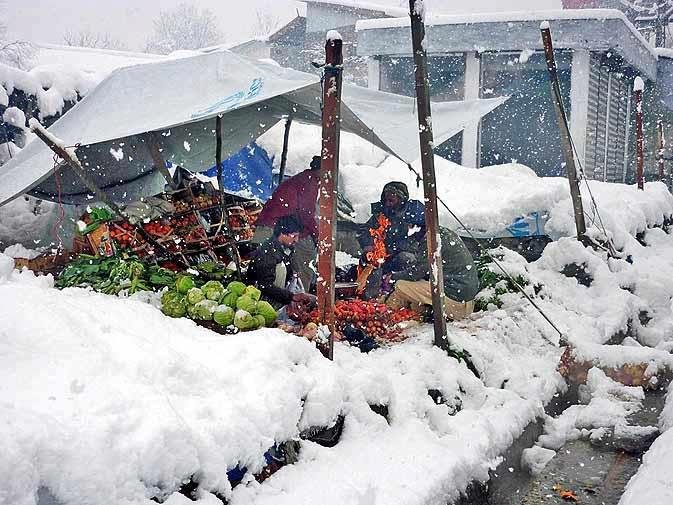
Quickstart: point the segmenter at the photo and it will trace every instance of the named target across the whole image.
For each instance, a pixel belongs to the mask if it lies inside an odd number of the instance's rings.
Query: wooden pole
[[[127,219],[120,207],[113,201],[109,197],[95,182],[86,172],[75,154],[69,152],[54,138],[47,131],[37,120],[31,120],[30,127],[32,132],[62,159],[66,162],[92,193],[95,194],[97,199],[109,207],[113,213],[122,218]],[[135,224],[134,228],[142,237],[154,247],[169,257],[172,257],[184,266],[189,268],[189,265],[171,254],[166,248],[147,233],[142,226]]]
[[[565,162],[566,173],[568,178],[578,241],[583,241],[586,233],[586,227],[582,201],[577,174],[569,125],[563,104],[562,98],[549,23],[545,20],[540,27],[550,81],[553,102],[560,134],[561,146]]]
[[[154,166],[162,175],[171,189],[177,189],[177,185],[167,168],[165,160],[161,152],[161,144],[157,132],[149,132],[144,135],[144,139],[145,141],[153,161]]]
[[[292,114],[290,114],[286,120],[284,132],[283,145],[281,154],[281,158],[279,174],[279,179],[278,184],[280,185],[283,181],[284,176],[286,169],[288,147],[289,139],[290,129],[292,122]]]
[[[445,303],[443,268],[439,230],[439,226],[433,146],[433,137],[429,85],[427,67],[427,55],[425,47],[424,2],[415,0],[409,0],[411,24],[412,44],[415,66],[415,83],[419,128],[419,137],[423,180],[425,213],[426,235],[434,320],[434,343],[443,350],[450,351],[450,344],[447,336],[445,315],[444,311]]]
[[[333,343],[335,327],[334,305],[335,295],[335,251],[337,191],[339,154],[341,93],[343,68],[342,41],[341,35],[335,31],[328,32],[325,46],[326,58],[324,73],[322,122],[322,148],[318,198],[319,202],[318,243],[318,267],[317,300],[321,323],[328,328],[327,341],[318,342],[318,347],[325,357],[333,360]]]
[[[659,181],[665,182],[665,166],[664,162],[665,146],[665,141],[663,125],[663,122],[660,118],[657,122],[657,150],[656,154],[658,169],[658,177]]]
[[[636,159],[637,163],[636,170],[637,188],[644,191],[644,145],[643,122],[643,102],[644,80],[639,76],[634,79],[634,94],[636,105]]]

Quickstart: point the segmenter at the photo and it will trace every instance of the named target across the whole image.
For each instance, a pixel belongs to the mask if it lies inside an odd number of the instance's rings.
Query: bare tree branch
[[[253,29],[253,35],[260,37],[266,37],[280,27],[281,23],[279,16],[273,14],[259,9],[256,12],[256,20]]]
[[[126,44],[120,40],[111,36],[108,32],[94,32],[90,30],[82,30],[76,33],[76,32],[69,30],[63,34],[63,40],[66,45],[71,46],[85,47],[106,49],[123,50],[127,50],[128,48]]]

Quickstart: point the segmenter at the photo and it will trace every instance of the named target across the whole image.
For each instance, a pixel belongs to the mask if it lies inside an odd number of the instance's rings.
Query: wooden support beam
[[[280,185],[283,181],[284,176],[286,169],[287,158],[288,148],[290,129],[292,122],[292,114],[290,113],[287,118],[285,124],[283,143],[281,155],[280,167],[279,174],[279,179],[278,184]]]
[[[318,342],[318,347],[325,357],[333,360],[333,346],[335,327],[334,305],[335,301],[335,245],[337,214],[337,192],[339,155],[341,94],[343,67],[342,40],[337,31],[329,31],[325,45],[326,59],[324,71],[322,126],[322,141],[321,162],[318,197],[319,203],[318,240],[318,265],[317,300],[321,323],[328,328],[327,341]]]
[[[643,102],[644,82],[642,78],[638,76],[634,81],[634,96],[636,108],[636,161],[637,163],[636,170],[637,189],[644,190],[644,144],[643,121]]]
[[[573,207],[577,236],[578,240],[583,241],[586,234],[586,226],[581,195],[575,162],[572,139],[570,132],[569,124],[563,103],[562,98],[549,23],[545,20],[540,27],[550,81],[553,103],[557,119],[561,144]]]
[[[445,300],[443,268],[439,230],[439,216],[438,212],[434,160],[432,123],[429,84],[427,68],[427,55],[425,47],[424,5],[423,1],[409,0],[411,22],[412,44],[415,66],[415,83],[419,128],[419,136],[424,192],[426,235],[431,286],[434,327],[434,344],[448,352],[451,348],[446,329],[446,322],[444,310]]]

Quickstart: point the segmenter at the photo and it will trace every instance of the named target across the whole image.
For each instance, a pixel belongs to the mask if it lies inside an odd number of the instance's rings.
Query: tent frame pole
[[[290,113],[287,118],[285,123],[284,134],[279,173],[279,178],[278,185],[282,184],[286,168],[287,158],[290,128],[293,120],[292,113]]]
[[[222,116],[217,114],[215,127],[216,139],[216,151],[215,155],[216,159],[218,188],[220,200],[220,205],[221,219],[216,234],[219,235],[222,229],[229,232],[228,215],[226,210],[225,195],[223,180],[222,149]],[[236,267],[237,276],[241,277],[241,260],[239,250],[235,243],[225,249],[227,249]],[[232,233],[227,233],[231,236]]]
[[[105,191],[101,189],[87,173],[75,155],[69,152],[54,139],[50,135],[42,125],[38,123],[31,126],[31,131],[51,149],[55,153],[66,162],[87,187],[91,191],[96,195],[97,199],[106,205],[119,217],[128,220],[122,210],[115,202],[111,200]],[[170,253],[166,248],[147,233],[142,226],[135,224],[134,229],[148,242],[155,248],[168,256],[173,258],[184,266],[189,267],[187,263]]]
[[[554,50],[550,28],[548,22],[543,22],[540,27],[550,82],[552,98],[558,125],[562,150],[564,158],[574,212],[574,217],[578,241],[585,242],[586,226],[582,200],[573,151],[572,140],[567,118],[563,104]]]
[[[317,301],[321,324],[327,327],[327,336],[320,330],[319,335],[324,337],[317,342],[318,348],[326,358],[333,360],[333,352],[335,325],[334,305],[335,301],[335,245],[337,214],[337,195],[341,108],[341,97],[343,70],[342,38],[335,32],[329,32],[325,45],[326,61],[324,68],[324,74],[322,122],[322,143],[321,162],[318,197],[319,207],[318,236],[318,262]]]
[[[425,31],[422,8],[422,3],[415,0],[409,0],[411,24],[412,45],[415,65],[415,85],[419,127],[419,138],[423,179],[426,233],[432,302],[434,330],[434,343],[443,350],[450,354],[451,347],[447,334],[445,314],[445,298],[443,268],[439,230],[439,222],[434,161],[432,123],[429,84],[427,66],[427,54],[424,47]]]

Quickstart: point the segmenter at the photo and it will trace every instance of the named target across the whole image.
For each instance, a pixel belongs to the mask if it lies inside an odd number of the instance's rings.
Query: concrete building
[[[632,91],[634,78],[639,74],[648,84],[648,148],[647,170],[651,179],[655,170],[653,149],[655,117],[670,117],[670,112],[657,96],[657,77],[666,90],[673,82],[662,83],[661,59],[656,50],[642,37],[621,12],[614,10],[561,10],[552,12],[451,16],[438,16],[427,19],[426,47],[428,51],[431,91],[435,100],[454,100],[509,95],[509,101],[479,122],[467,128],[459,142],[442,147],[445,156],[472,167],[486,166],[516,160],[529,166],[542,176],[563,175],[564,170],[539,27],[542,20],[550,21],[555,46],[560,79],[578,159],[588,178],[618,182],[632,182],[635,170]],[[357,54],[368,61],[369,87],[412,96],[414,92],[410,31],[408,18],[357,21]]]

